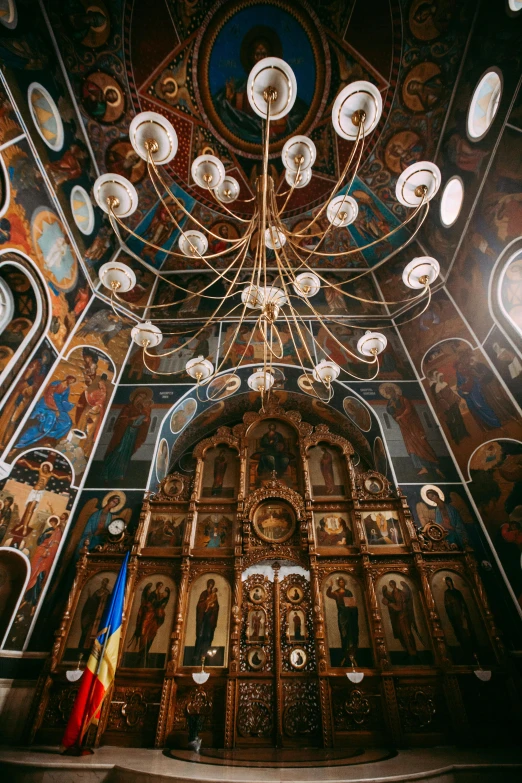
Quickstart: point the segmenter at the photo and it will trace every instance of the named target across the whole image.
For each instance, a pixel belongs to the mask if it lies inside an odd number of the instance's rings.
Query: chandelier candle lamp
[[[410,222],[414,227],[399,249],[406,246],[416,235],[427,216],[430,201],[441,185],[440,169],[430,162],[417,162],[403,171],[396,185],[396,199],[407,211],[406,219],[379,239],[335,253],[327,250],[327,239],[356,220],[359,211],[356,199],[349,194],[360,166],[366,137],[378,126],[382,111],[382,98],[377,88],[367,81],[356,81],[342,88],[332,108],[332,123],[336,134],[352,143],[350,154],[328,199],[299,230],[290,230],[283,216],[295,190],[309,185],[317,151],[312,139],[298,134],[286,141],[281,153],[285,174],[277,189],[269,173],[270,123],[287,115],[296,100],[297,88],[294,72],[284,60],[270,56],[256,63],[248,78],[247,93],[252,110],[263,119],[262,166],[253,199],[253,215],[244,219],[231,210],[241,191],[238,181],[227,173],[223,164],[214,154],[201,155],[192,162],[191,173],[196,186],[205,190],[218,209],[232,216],[244,229],[238,238],[223,238],[202,225],[167,184],[160,168],[174,159],[178,145],[176,131],[169,121],[156,112],[141,112],[130,124],[130,140],[137,154],[146,161],[150,183],[179,236],[177,247],[167,251],[135,233],[124,221],[137,209],[138,197],[134,186],[122,176],[107,173],[98,178],[93,189],[97,202],[108,215],[121,249],[172,288],[172,301],[147,307],[150,319],[134,327],[132,337],[143,350],[143,362],[147,367],[147,357],[162,358],[181,350],[210,327],[219,323],[233,322],[235,331],[216,367],[206,356],[189,360],[184,370],[203,388],[225,368],[236,375],[241,365],[252,365],[249,348],[254,334],[260,335],[264,353],[255,364],[247,385],[264,399],[275,384],[274,365],[285,360],[280,325],[289,333],[297,359],[320,400],[330,401],[336,379],[372,380],[379,373],[379,356],[387,346],[386,335],[351,322],[350,327],[363,329],[356,353],[338,339],[330,325],[342,322],[319,313],[313,301],[321,287],[366,304],[395,305],[426,299],[418,318],[430,304],[431,286],[439,275],[439,263],[432,257],[413,258],[405,268],[402,280],[414,293],[397,301],[363,299],[348,290],[355,280],[372,273],[368,268],[341,282],[328,281],[320,269],[321,259],[357,254],[399,232]],[[196,261],[209,272],[209,282],[195,293],[153,268],[125,243],[130,237],[167,256]],[[191,331],[186,327],[172,332],[174,320],[154,316],[173,303],[176,291],[182,291],[188,301],[196,296],[213,300],[213,313]],[[110,291],[112,301],[140,310],[119,297],[133,288],[136,282],[134,271],[124,263],[111,260],[100,268],[100,280]],[[372,366],[364,379],[334,362],[318,342],[310,323],[318,324],[329,339],[357,362]],[[252,326],[248,343],[230,370],[231,351],[246,319]],[[155,350],[166,335],[182,337],[181,344],[162,353]],[[211,295],[210,290],[217,281],[225,285],[224,296]],[[225,244],[225,249],[209,253],[209,238]],[[314,237],[313,247],[302,248],[304,238]]]

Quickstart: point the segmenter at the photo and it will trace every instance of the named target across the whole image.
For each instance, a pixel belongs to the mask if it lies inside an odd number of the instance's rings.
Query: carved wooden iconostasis
[[[115,745],[187,747],[187,714],[198,705],[203,717],[202,742],[209,747],[315,747],[457,743],[493,736],[495,715],[513,712],[510,693],[514,693],[500,641],[468,540],[450,543],[446,529],[430,520],[420,532],[415,528],[405,497],[379,473],[354,464],[352,444],[323,425],[312,426],[295,410],[285,411],[274,402],[262,413],[245,412],[242,424],[221,428],[194,448],[196,468],[193,478],[170,472],[144,503],[137,532],[100,544],[90,553],[86,542],[47,672],[41,677],[33,709],[32,737],[36,742],[58,743],[77,691],[64,676],[87,653],[125,551],[132,546],[119,663],[114,687],[89,740]],[[484,684],[473,674],[479,663],[494,672],[495,690],[484,696]],[[205,686],[195,686],[191,675],[203,664],[211,675]],[[365,676],[355,685],[345,675],[354,668]],[[487,715],[491,697],[497,706]]]

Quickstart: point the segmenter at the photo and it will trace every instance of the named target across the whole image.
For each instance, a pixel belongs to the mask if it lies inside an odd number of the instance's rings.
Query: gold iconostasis
[[[121,648],[115,684],[91,741],[136,746],[187,746],[188,714],[201,714],[203,743],[210,747],[324,747],[387,743],[427,745],[470,740],[491,729],[492,719],[480,711],[483,683],[474,675],[479,666],[495,672],[495,700],[509,704],[510,675],[469,541],[441,510],[440,524],[429,518],[422,529],[415,527],[405,497],[382,475],[355,460],[352,444],[323,425],[311,426],[296,410],[285,411],[274,403],[264,412],[244,414],[242,424],[221,428],[194,447],[195,474],[170,473],[144,503],[135,535],[123,527],[92,548],[84,541],[75,579],[47,672],[41,677],[32,712],[32,738],[39,742],[58,742],[78,687],[64,677],[88,652],[126,549],[131,548]],[[206,685],[196,686],[191,675],[203,666],[211,675]],[[364,674],[354,683],[346,674]]]

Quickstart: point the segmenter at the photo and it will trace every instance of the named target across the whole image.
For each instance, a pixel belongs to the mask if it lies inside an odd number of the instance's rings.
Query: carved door
[[[317,747],[321,742],[321,714],[314,642],[310,585],[304,575],[290,574],[280,581],[277,568],[273,582],[261,574],[253,574],[243,584],[242,622],[240,651],[240,674],[237,685],[235,745],[255,745],[269,747]]]

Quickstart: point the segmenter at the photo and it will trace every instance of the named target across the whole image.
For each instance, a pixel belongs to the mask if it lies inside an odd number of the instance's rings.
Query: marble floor
[[[56,748],[0,748],[0,780],[7,783],[150,783],[172,783],[178,781],[209,781],[235,783],[304,783],[308,781],[360,783],[399,783],[403,781],[428,781],[434,783],[522,783],[522,749],[458,749],[450,747],[401,750],[394,757],[349,767],[344,766],[267,769],[195,763],[187,760],[173,759],[160,750],[151,750],[105,746],[97,750],[94,755],[80,758],[60,757]]]

